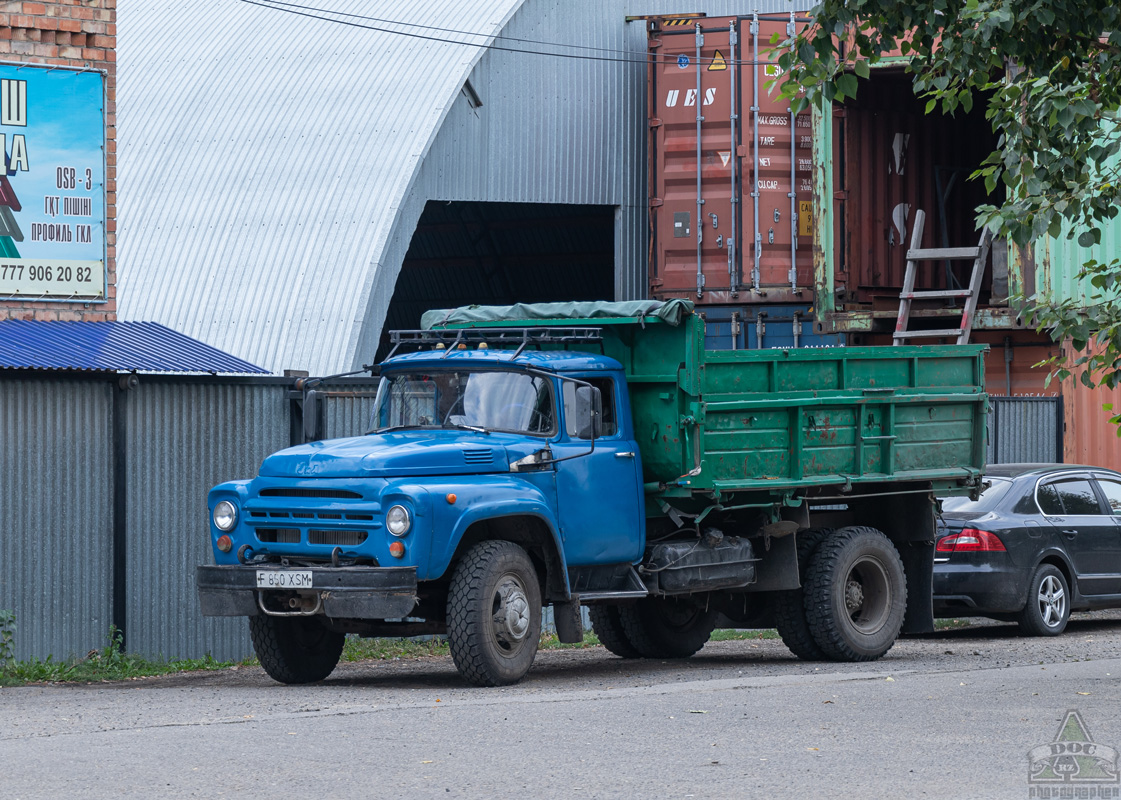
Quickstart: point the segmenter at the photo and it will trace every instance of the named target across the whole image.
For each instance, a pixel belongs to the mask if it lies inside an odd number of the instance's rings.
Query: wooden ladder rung
[[[972,247],[920,249],[911,249],[907,251],[906,259],[913,261],[938,260],[974,260],[978,258],[981,252],[981,247]]]
[[[906,331],[896,331],[893,335],[893,339],[920,338],[933,338],[942,337],[959,336],[962,332],[962,328],[955,328],[951,329],[914,330]]]
[[[972,292],[968,289],[959,289],[957,290],[923,290],[902,294],[900,295],[900,299],[923,299],[946,298],[962,298],[971,296]],[[948,309],[947,314],[953,313],[954,309]]]

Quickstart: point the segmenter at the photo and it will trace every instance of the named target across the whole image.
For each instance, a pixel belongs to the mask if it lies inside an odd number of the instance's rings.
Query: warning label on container
[[[706,70],[711,71],[723,71],[727,69],[727,62],[723,54],[718,50],[716,50],[711,63]]]
[[[813,232],[812,229],[812,201],[799,201],[798,206],[799,215],[798,226],[798,236],[811,236]]]

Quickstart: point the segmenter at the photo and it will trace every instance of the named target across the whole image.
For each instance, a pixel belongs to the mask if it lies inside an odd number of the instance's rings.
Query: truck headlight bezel
[[[220,500],[214,507],[212,514],[212,520],[215,527],[222,532],[227,533],[231,531],[236,527],[238,519],[238,513],[237,506],[232,502],[228,500]]]
[[[395,504],[387,510],[385,519],[386,529],[393,535],[397,537],[403,537],[410,531],[412,523],[411,515],[406,507],[399,504]]]

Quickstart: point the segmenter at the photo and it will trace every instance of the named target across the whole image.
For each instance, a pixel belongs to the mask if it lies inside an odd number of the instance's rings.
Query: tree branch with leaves
[[[939,0],[900,2],[893,0],[827,0],[811,9],[812,22],[791,39],[781,43],[782,90],[797,111],[816,104],[850,99],[875,65],[891,55],[906,55],[916,95],[927,100],[926,112],[957,113],[982,104],[998,138],[996,148],[973,175],[991,193],[1003,183],[1004,202],[979,206],[976,222],[1026,249],[1042,236],[1075,236],[1083,248],[1101,244],[1101,229],[1121,212],[1120,158],[1121,140],[1121,5],[1099,0],[1008,2],[1004,0]],[[1079,370],[1086,385],[1121,386],[1121,253],[1110,253],[1077,266],[1096,292],[1089,309],[1081,298],[1055,299],[1043,293],[1018,298],[1028,318],[1058,341],[1070,340],[1080,357],[1064,365],[1053,365],[1055,377],[1064,378]]]

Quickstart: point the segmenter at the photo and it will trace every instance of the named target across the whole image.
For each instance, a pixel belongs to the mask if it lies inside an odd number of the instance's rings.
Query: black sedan
[[[1121,606],[1121,474],[1103,468],[1055,464],[1007,464],[990,466],[985,477],[986,487],[977,501],[959,497],[943,499],[933,574],[935,616],[983,616],[1017,621],[1024,632],[1035,635],[1056,635],[1065,630],[1071,611]]]

